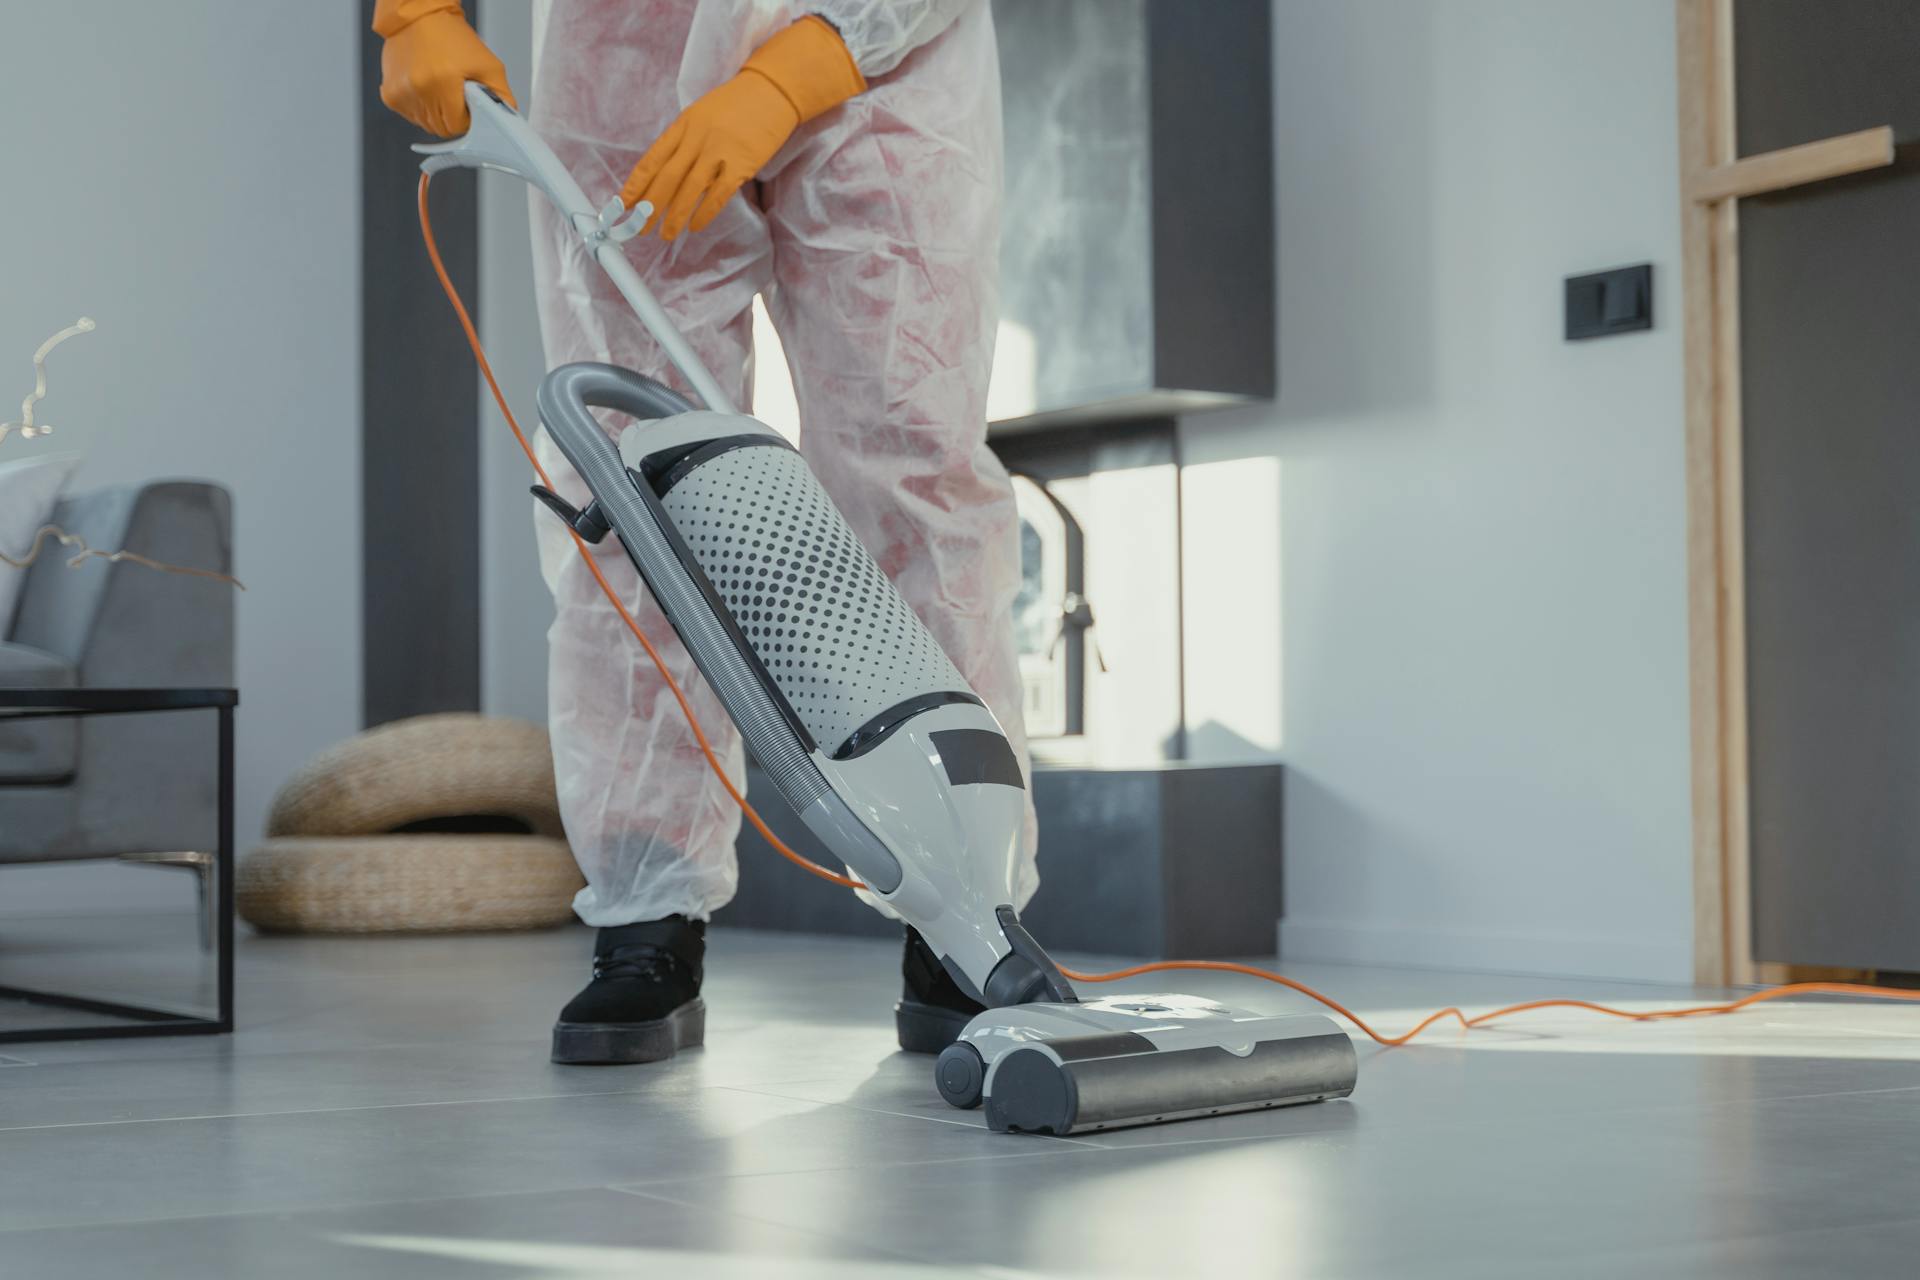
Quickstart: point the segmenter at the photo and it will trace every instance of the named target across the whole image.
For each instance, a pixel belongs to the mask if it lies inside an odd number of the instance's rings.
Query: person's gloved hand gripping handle
[[[646,200],[655,211],[643,230],[657,228],[664,239],[673,240],[684,229],[699,231],[708,225],[743,184],[760,172],[798,128],[865,90],[867,84],[839,32],[823,18],[808,15],[761,44],[735,76],[690,104],[646,152],[621,188],[621,201],[629,209]]]
[[[480,82],[517,110],[517,104],[508,86],[504,66],[466,21],[460,0],[377,0],[372,29],[383,37],[381,99],[386,106],[423,129],[442,137],[457,137],[470,127],[463,87],[468,80]]]

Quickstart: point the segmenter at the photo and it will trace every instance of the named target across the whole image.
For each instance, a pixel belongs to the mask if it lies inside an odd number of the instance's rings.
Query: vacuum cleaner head
[[[1357,1060],[1350,1038],[1329,1018],[1316,1014],[1262,1016],[1193,996],[1129,994],[1070,1004],[1031,1004],[980,1013],[936,1062],[936,1084],[946,1101],[961,1108],[984,1104],[990,1129],[1059,1135],[1298,1104],[1349,1096],[1357,1080]]]

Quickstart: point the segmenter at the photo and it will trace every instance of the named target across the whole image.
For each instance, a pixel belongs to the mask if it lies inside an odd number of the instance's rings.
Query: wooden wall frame
[[[1746,984],[1767,976],[1752,955],[1743,482],[1740,379],[1738,199],[1892,164],[1894,136],[1886,126],[1743,158],[1736,143],[1735,0],[1676,0],[1685,390],[1685,432],[1692,784],[1695,980],[1707,984]]]

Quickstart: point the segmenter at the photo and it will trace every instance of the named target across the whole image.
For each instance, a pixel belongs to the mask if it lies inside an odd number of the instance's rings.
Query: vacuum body
[[[596,210],[547,146],[511,108],[469,83],[470,132],[458,140],[419,147],[427,173],[450,167],[488,168],[518,175],[551,199],[707,407],[702,409],[640,373],[600,363],[555,368],[538,388],[540,421],[594,495],[584,511],[542,488],[534,492],[589,543],[615,535],[766,775],[817,838],[850,868],[877,902],[919,931],[961,988],[987,1006],[936,1063],[936,1086],[954,1106],[984,1105],[993,1129],[1064,1133],[1346,1096],[1355,1084],[1355,1058],[1349,1039],[1323,1014],[1259,1016],[1188,996],[1126,996],[1086,1002],[1021,925],[1011,902],[1027,783],[1001,727],[844,521],[800,455],[773,429],[735,412],[618,247],[645,219],[613,202]],[[593,410],[612,410],[635,419],[614,442]]]
[[[602,519],[620,541],[770,781],[811,830],[885,906],[920,930],[964,989],[989,1005],[1071,997],[1071,988],[1017,926],[1010,903],[1026,787],[1015,754],[997,723],[838,513],[797,451],[773,429],[741,415],[694,410],[673,393],[638,374],[609,365],[573,364],[549,373],[537,397],[542,424],[595,494],[592,525]],[[590,411],[610,408],[639,418],[614,445]]]
[[[1341,1097],[1351,1092],[1357,1067],[1349,1038],[1323,1014],[1260,1016],[1184,995],[1114,997],[1085,1003],[1024,928],[1011,904],[1026,782],[1003,730],[850,529],[799,453],[774,430],[744,415],[698,410],[657,382],[610,364],[568,364],[548,374],[537,397],[542,423],[595,495],[587,511],[575,511],[544,490],[540,496],[585,537],[615,533],[767,776],[813,833],[864,883],[874,898],[921,933],[961,988],[989,1007],[936,1062],[936,1087],[955,1106],[985,1105],[993,1129],[1061,1134]],[[636,417],[614,444],[591,413],[599,407]]]

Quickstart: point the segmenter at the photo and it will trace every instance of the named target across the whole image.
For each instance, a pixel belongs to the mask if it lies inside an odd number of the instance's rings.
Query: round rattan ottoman
[[[537,836],[436,834],[271,837],[242,863],[235,888],[240,916],[264,932],[341,933],[431,932],[544,928],[571,920],[571,900],[583,882],[565,841]]]
[[[550,836],[563,834],[557,804],[548,735],[542,726],[511,719],[454,713],[416,717],[376,727],[323,751],[285,783],[274,801],[268,823],[268,836],[377,834],[440,823],[461,823],[470,829],[494,823],[500,828]]]
[[[477,715],[451,714],[420,717],[377,727],[321,753],[283,786],[271,809],[266,842],[241,862],[234,891],[240,916],[263,932],[366,933],[525,929],[553,926],[572,920],[571,899],[584,884],[562,834],[546,731],[535,724]]]

